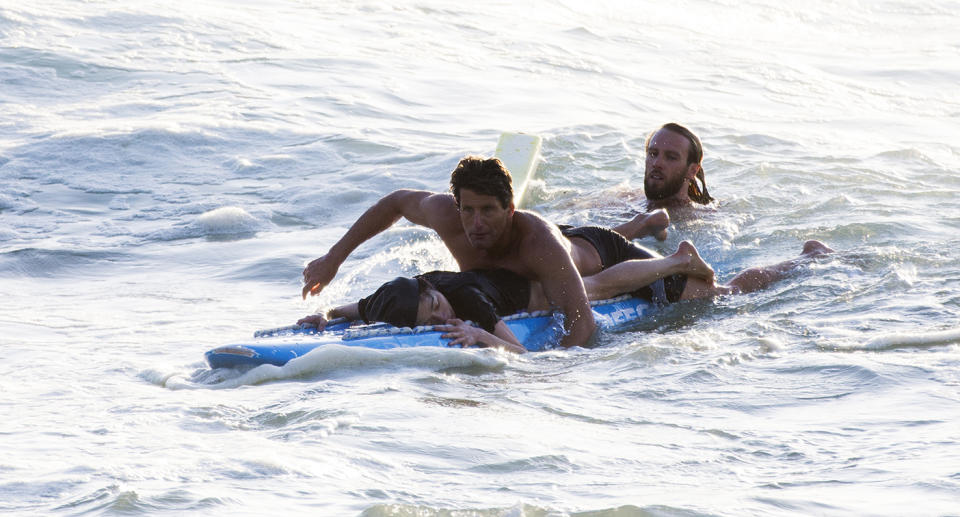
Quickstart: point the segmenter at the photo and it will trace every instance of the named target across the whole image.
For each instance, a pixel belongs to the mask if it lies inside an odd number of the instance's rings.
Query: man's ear
[[[685,174],[685,178],[691,182],[695,181],[696,176],[701,169],[701,165],[698,163],[689,164]]]
[[[508,205],[508,210],[511,216],[515,211],[515,203],[511,200]]]

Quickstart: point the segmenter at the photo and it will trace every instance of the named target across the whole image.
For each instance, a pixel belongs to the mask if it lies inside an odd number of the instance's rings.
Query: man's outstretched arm
[[[424,200],[435,194],[425,191],[399,190],[391,193],[381,199],[360,216],[341,239],[331,247],[325,255],[310,262],[303,271],[304,283],[302,294],[304,300],[308,293],[314,295],[320,292],[335,276],[340,266],[359,245],[389,228],[403,217],[416,224],[428,226],[429,219],[425,213]]]

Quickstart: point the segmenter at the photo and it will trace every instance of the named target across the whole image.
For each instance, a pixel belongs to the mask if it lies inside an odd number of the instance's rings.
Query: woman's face
[[[418,326],[444,324],[447,320],[455,318],[456,315],[448,300],[438,291],[433,289],[428,289],[420,294],[416,323]]]

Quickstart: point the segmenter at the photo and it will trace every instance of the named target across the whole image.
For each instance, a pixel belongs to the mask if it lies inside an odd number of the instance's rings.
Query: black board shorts
[[[559,225],[561,234],[569,238],[575,237],[583,239],[590,243],[597,251],[600,257],[602,269],[606,269],[614,265],[628,260],[639,259],[662,258],[659,254],[629,241],[620,234],[607,228],[591,226],[575,227],[564,225]],[[682,274],[675,274],[663,278],[630,294],[649,301],[663,304],[672,303],[679,301],[687,282],[687,276]]]

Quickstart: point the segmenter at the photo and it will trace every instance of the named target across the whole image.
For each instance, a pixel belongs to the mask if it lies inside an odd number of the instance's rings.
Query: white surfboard
[[[522,207],[527,187],[536,170],[539,160],[542,139],[538,135],[506,132],[501,134],[496,150],[495,156],[501,160],[510,172],[513,180],[514,202],[516,208]]]

